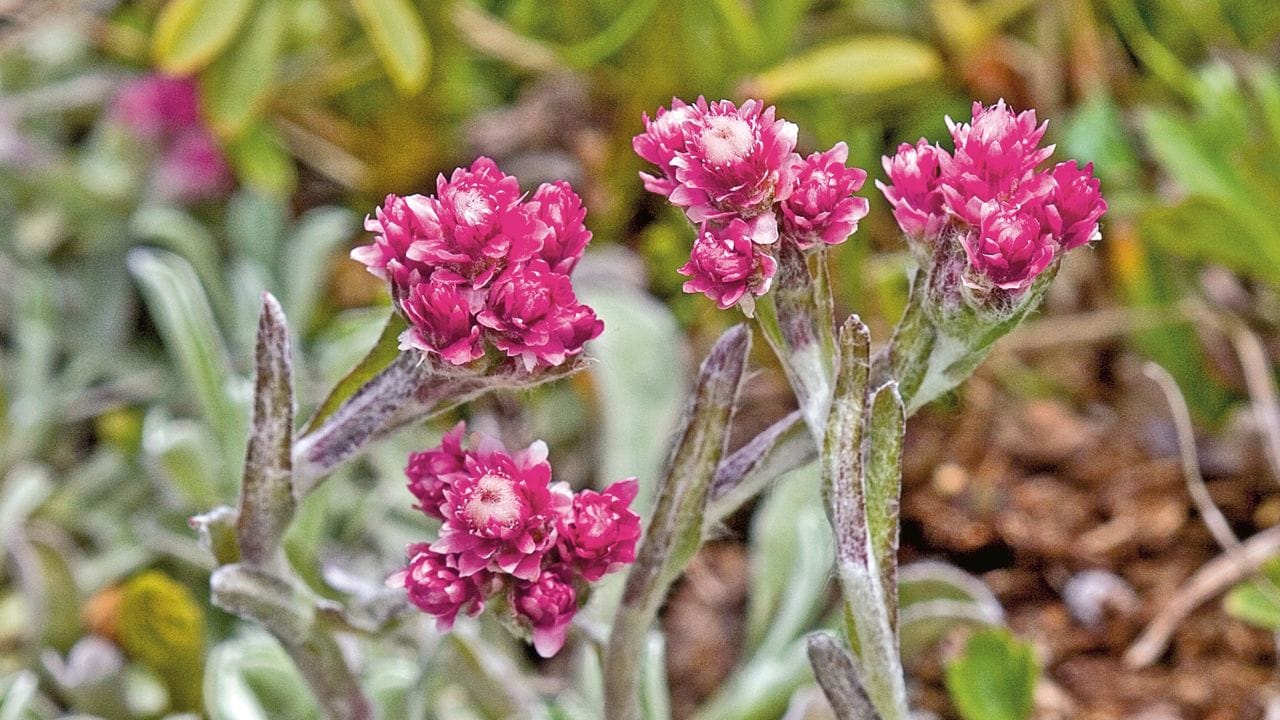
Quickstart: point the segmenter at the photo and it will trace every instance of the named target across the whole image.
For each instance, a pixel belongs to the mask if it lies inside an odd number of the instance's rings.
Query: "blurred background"
[[[902,142],[946,138],[944,115],[966,119],[973,99],[1037,109],[1061,158],[1094,162],[1110,207],[1098,247],[1070,255],[1041,312],[1000,345],[972,383],[911,422],[904,499],[904,559],[945,559],[981,577],[1042,669],[1034,717],[1176,720],[1278,717],[1275,637],[1280,611],[1273,589],[1236,572],[1174,621],[1159,657],[1126,663],[1123,655],[1146,625],[1187,594],[1186,579],[1221,553],[1189,498],[1167,399],[1139,368],[1155,360],[1174,376],[1197,424],[1197,457],[1213,501],[1242,540],[1280,524],[1274,359],[1280,356],[1280,2],[1257,0],[0,0],[0,661],[0,718],[146,718],[187,711],[223,718],[318,716],[277,645],[207,603],[210,561],[186,519],[236,498],[246,425],[252,339],[262,289],[280,296],[294,332],[303,415],[375,343],[390,305],[382,284],[345,256],[368,238],[360,221],[389,193],[433,192],[436,175],[488,154],[530,190],[543,180],[568,179],[584,198],[595,239],[575,283],[607,322],[591,373],[521,396],[494,396],[381,446],[310,497],[288,539],[289,557],[318,593],[352,602],[368,600],[427,529],[402,485],[403,459],[461,416],[515,444],[546,438],[559,476],[579,486],[635,475],[655,479],[695,361],[738,316],[679,290],[693,231],[680,214],[643,190],[630,141],[647,113],[677,97],[763,98],[799,127],[802,153],[848,142],[852,163],[883,179],[879,158]],[[675,716],[774,719],[803,704],[812,681],[788,644],[822,614],[809,607],[782,638],[768,632],[793,585],[794,518],[804,494],[745,508],[698,557],[663,614]],[[574,660],[537,665],[517,644],[483,628],[442,641],[423,623],[353,645],[387,717],[536,717],[531,702],[554,717],[592,717]],[[859,312],[883,341],[905,302],[907,255],[884,200],[867,180],[873,210],[853,239],[830,253],[840,313]],[[755,376],[735,431],[737,443],[787,412],[795,402],[762,342],[757,344]],[[944,672],[958,650],[944,637],[909,658],[919,707],[959,718]]]

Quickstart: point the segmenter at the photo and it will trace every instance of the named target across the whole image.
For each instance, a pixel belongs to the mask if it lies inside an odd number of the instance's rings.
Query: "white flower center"
[[[481,225],[488,221],[493,213],[492,202],[480,191],[476,189],[464,189],[454,197],[454,207],[456,215],[465,223],[469,225]]]
[[[480,479],[464,507],[464,511],[469,520],[478,528],[497,524],[510,527],[514,525],[521,515],[522,505],[510,479],[499,475],[485,475]]]
[[[754,144],[754,139],[749,124],[740,118],[720,116],[708,119],[707,126],[702,132],[700,137],[707,160],[714,164],[721,165],[744,158],[751,150]]]

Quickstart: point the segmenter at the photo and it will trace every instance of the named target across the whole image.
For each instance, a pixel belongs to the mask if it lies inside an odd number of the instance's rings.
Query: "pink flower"
[[[112,118],[126,127],[136,136],[143,139],[156,140],[177,134],[193,126],[200,125],[198,88],[193,78],[149,74],[132,81],[122,87],[116,96],[110,111]]]
[[[560,516],[558,525],[560,555],[585,579],[592,582],[634,561],[636,544],[641,533],[640,518],[629,506],[638,493],[638,483],[634,477],[614,483],[601,492],[590,490],[579,491],[574,497],[569,511]]]
[[[440,447],[410,454],[405,472],[408,479],[408,488],[419,501],[418,507],[429,516],[443,520],[445,511],[441,508],[446,504],[446,491],[465,470],[466,455],[462,448],[462,437],[466,428],[466,423],[461,421],[443,436]]]
[[[413,348],[438,356],[452,365],[463,365],[484,356],[480,327],[477,323],[472,307],[473,300],[469,293],[455,285],[437,281],[434,274],[430,280],[413,285],[401,303],[401,309],[411,326],[400,335],[400,346],[402,350]]]
[[[676,154],[685,150],[684,124],[693,115],[693,109],[680,99],[672,98],[671,109],[659,108],[652,122],[647,114],[643,114],[644,132],[634,137],[632,143],[634,151],[643,159],[657,166],[661,172],[660,177],[645,173],[640,173],[646,189],[651,192],[669,197],[675,186],[675,168],[672,162]]]
[[[426,208],[430,201],[419,194],[406,197],[389,195],[385,198],[383,206],[375,210],[375,217],[365,219],[365,231],[377,233],[373,243],[353,249],[350,254],[353,259],[366,266],[369,272],[398,286],[401,293],[410,286],[425,279],[430,274],[428,266],[408,259],[407,254],[410,246],[424,230],[413,208]]]
[[[219,197],[230,190],[233,183],[232,174],[214,137],[204,127],[196,126],[181,133],[163,153],[155,169],[154,182],[158,193],[167,198],[181,202],[196,202]]]
[[[1056,237],[1064,250],[1070,250],[1101,238],[1098,221],[1107,209],[1107,204],[1100,194],[1100,182],[1093,175],[1092,162],[1082,168],[1073,160],[1057,164],[1051,172],[1054,182],[1053,199],[1044,205],[1044,222],[1049,231]]]
[[[575,268],[593,235],[584,225],[586,212],[581,199],[567,182],[560,181],[553,183],[540,185],[531,200],[538,205],[538,219],[550,230],[545,238],[539,256],[555,272],[567,275]]]
[[[771,213],[772,203],[784,200],[792,185],[796,156],[794,152],[798,131],[795,124],[775,119],[775,107],[764,108],[759,100],[747,100],[740,109],[726,99],[709,105],[704,98],[699,98],[688,119],[681,124],[686,146],[676,153],[669,163],[675,170],[676,184],[668,197],[672,203],[686,209],[686,214],[695,223],[734,216],[749,218]]]
[[[437,196],[410,203],[421,227],[406,253],[408,259],[432,267],[434,277],[443,282],[466,283],[478,288],[483,287],[500,269],[503,264],[523,262],[535,256],[542,247],[548,228],[537,218],[536,207],[523,204],[517,179],[503,173],[490,158],[480,157],[467,169],[457,168],[448,180],[442,174],[437,181]]]
[[[730,308],[745,297],[764,295],[768,290],[776,270],[776,260],[753,241],[755,231],[747,222],[736,217],[723,227],[711,222],[703,224],[695,241],[689,262],[677,271],[690,278],[682,287],[686,293],[702,292],[722,309]]]
[[[900,144],[896,156],[883,158],[883,165],[890,184],[877,181],[877,185],[893,208],[893,215],[905,234],[915,240],[935,238],[947,222],[940,186],[940,160],[948,154],[922,138],[913,146],[907,143]]]
[[[563,647],[568,629],[577,610],[577,597],[573,586],[559,568],[552,568],[543,572],[536,580],[517,583],[510,589],[510,605],[518,622],[530,629],[534,646],[540,656],[546,658],[552,657]]]
[[[1019,205],[1040,202],[1053,189],[1047,175],[1035,172],[1035,168],[1052,154],[1054,146],[1038,147],[1048,123],[1037,125],[1034,109],[1016,114],[1001,101],[986,109],[978,102],[973,103],[973,122],[957,124],[946,118],[956,147],[953,155],[941,159],[942,173],[945,179],[942,189],[948,208],[971,225],[978,224],[985,202],[992,200]]]
[[[414,544],[409,547],[409,560],[407,568],[391,576],[387,581],[387,587],[403,587],[407,590],[410,601],[422,611],[435,617],[437,629],[443,632],[452,628],[459,611],[475,617],[484,607],[486,577],[478,574],[464,575],[457,570],[453,558],[433,550],[425,544]]]
[[[971,270],[976,271],[991,284],[1000,289],[1018,291],[1026,289],[1054,258],[1055,246],[1052,236],[1043,230],[1042,225],[1034,214],[992,201],[983,205],[979,226],[962,237],[961,241]]]
[[[820,242],[829,245],[841,244],[857,229],[858,221],[867,215],[870,203],[865,199],[851,194],[861,188],[867,176],[866,172],[857,168],[846,167],[849,147],[841,141],[827,152],[811,154],[799,165],[795,183],[786,200],[782,202],[783,223],[786,235],[804,250]]]
[[[496,439],[477,434],[474,441],[475,449],[466,456],[465,469],[446,490],[445,521],[439,538],[430,548],[436,552],[457,554],[459,574],[468,576],[485,570],[510,574],[522,580],[533,580],[539,577],[543,556],[556,544],[555,523],[557,514],[568,504],[568,496],[550,488],[551,469],[546,460],[546,444],[538,441],[523,451],[510,456]]]
[[[591,309],[579,303],[568,276],[553,272],[544,261],[537,260],[524,265],[511,266],[495,281],[489,291],[485,306],[477,316],[478,322],[489,330],[488,336],[495,346],[511,357],[520,359],[526,370],[532,371],[536,366],[559,366],[570,356],[580,353],[586,341],[594,339],[604,328]]]

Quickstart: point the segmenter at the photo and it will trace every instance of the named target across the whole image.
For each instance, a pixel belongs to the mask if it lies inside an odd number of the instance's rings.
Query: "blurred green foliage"
[[[1094,161],[1111,207],[1088,279],[1093,306],[1167,310],[1199,295],[1205,267],[1228,267],[1257,302],[1252,324],[1272,331],[1280,260],[1280,76],[1275,61],[1280,5],[1271,0],[705,0],[54,0],[8,4],[0,27],[0,608],[0,718],[47,718],[67,710],[114,718],[157,717],[192,705],[200,679],[211,718],[312,717],[317,711],[278,645],[206,604],[211,560],[186,523],[190,515],[233,500],[243,454],[252,335],[262,290],[280,297],[294,330],[302,418],[324,405],[323,395],[377,343],[388,312],[380,288],[341,256],[360,238],[358,220],[387,193],[430,192],[435,174],[489,153],[527,185],[564,176],[585,196],[598,253],[580,270],[580,286],[609,322],[595,375],[467,408],[471,420],[524,441],[546,438],[562,478],[579,485],[635,474],[647,481],[661,460],[692,361],[733,318],[680,291],[679,267],[693,235],[682,217],[643,193],[630,143],[641,117],[672,98],[763,96],[800,127],[803,152],[848,141],[852,162],[880,178],[879,157],[900,142],[943,135],[942,116],[963,117],[974,98],[1037,108],[1066,155]],[[383,641],[357,640],[370,651],[362,671],[387,717],[596,717],[600,694],[590,646],[565,669],[571,689],[551,696],[512,641],[484,626],[441,639],[424,624],[403,623]],[[796,548],[825,542],[786,520],[816,513],[803,471],[762,504],[748,533],[752,574],[746,638],[738,666],[700,718],[776,718],[812,679],[803,661],[803,633],[830,621],[817,593],[828,579],[819,557],[795,564]],[[428,536],[400,483],[404,456],[436,439],[452,419],[383,444],[309,498],[287,540],[289,557],[315,591],[373,619],[407,543]],[[195,76],[208,122],[237,177],[238,187],[223,198],[185,204],[165,199],[153,181],[156,149],[130,138],[108,109],[125,79],[155,70]],[[904,254],[885,204],[868,182],[873,211],[854,240],[832,253],[837,304],[884,326],[902,309]],[[1132,347],[1170,368],[1202,418],[1215,420],[1240,399],[1189,322],[1134,332]],[[906,640],[922,653],[965,610],[938,600],[981,602],[974,592],[936,591],[927,579],[902,591],[918,617]],[[1244,586],[1228,598],[1228,610],[1253,623],[1271,624],[1270,598]],[[110,638],[86,608],[111,588],[124,588],[118,634]],[[600,588],[591,617],[602,622],[620,587]]]

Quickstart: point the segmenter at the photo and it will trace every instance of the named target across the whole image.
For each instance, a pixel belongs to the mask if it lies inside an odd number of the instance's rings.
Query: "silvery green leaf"
[[[161,408],[148,412],[144,419],[142,431],[142,450],[149,462],[182,497],[188,507],[201,508],[226,500],[233,490],[216,471],[220,460],[215,440],[204,425],[193,420],[168,418]]]
[[[667,307],[639,288],[615,282],[607,286],[589,281],[592,275],[579,273],[574,284],[581,300],[592,307],[606,326],[604,332],[588,346],[591,355],[600,360],[590,370],[608,412],[602,414],[600,431],[602,464],[597,475],[604,483],[624,477],[656,478],[659,473],[686,394],[689,362],[684,334]],[[641,483],[641,494],[632,505],[643,513],[651,507],[650,483]]]
[[[228,388],[235,385],[225,344],[218,330],[206,297],[189,263],[174,254],[159,250],[137,248],[129,252],[128,263],[167,349],[181,369],[185,385],[193,390],[205,419],[216,431],[221,442],[229,450],[239,446],[243,426],[235,403],[228,393]]]
[[[355,215],[345,208],[335,207],[321,207],[310,210],[303,214],[287,237],[277,273],[283,284],[283,304],[298,334],[305,334],[310,327],[317,305],[325,286],[328,271],[336,249],[356,232],[359,226]]]
[[[895,383],[891,382],[875,392],[871,402],[866,471],[866,510],[871,548],[880,572],[892,626],[896,629],[898,602],[897,579],[897,555],[899,539],[900,513],[899,509],[902,478],[902,452],[905,435],[905,411]]]
[[[300,720],[320,720],[320,709],[310,695],[304,682],[287,655],[275,640],[258,631],[220,643],[211,649],[206,663],[204,695],[210,720],[273,720],[277,718],[296,718]],[[270,693],[262,693],[263,688],[270,688]]]
[[[831,397],[835,343],[833,339],[831,298],[827,280],[825,256],[820,252],[817,258],[817,278],[811,273],[806,255],[791,243],[781,243],[778,256],[778,269],[771,292],[762,297],[757,304],[759,323],[764,336],[777,356],[794,391],[804,417],[815,439],[822,436]]]
[[[226,225],[227,234],[238,256],[250,259],[263,268],[274,268],[280,252],[280,242],[288,216],[287,208],[282,201],[248,189],[241,189],[232,197],[227,206]]]
[[[618,720],[641,720],[640,691],[646,635],[672,582],[678,577],[701,544],[704,512],[712,479],[723,456],[750,345],[750,332],[741,324],[721,336],[702,365],[696,385],[658,490],[656,504],[626,582],[606,654],[605,665],[606,716]]]
[[[795,411],[764,430],[720,463],[712,484],[706,516],[704,532],[709,532],[727,517],[780,477],[817,459],[817,448],[799,410]]]
[[[255,355],[256,373],[252,420],[244,469],[237,523],[237,534],[242,557],[248,565],[265,566],[277,560],[282,538],[292,519],[297,503],[292,480],[292,451],[294,408],[293,373],[288,326],[278,302],[268,293],[263,293]]]
[[[307,640],[315,626],[316,616],[314,601],[307,590],[295,581],[285,580],[253,567],[237,563],[220,567],[210,577],[211,600],[214,605],[232,614],[257,620],[283,642],[289,644],[300,644]]]
[[[834,636],[826,632],[816,632],[807,638],[808,656],[816,678],[835,714],[837,720],[879,720],[880,716],[874,708],[863,685],[861,672],[855,659]]]
[[[749,646],[758,654],[777,655],[815,621],[826,601],[826,590],[831,574],[833,537],[820,500],[818,470],[815,463],[783,477],[762,502],[753,519],[750,544],[751,581],[748,597],[747,629]],[[802,422],[798,423],[806,442],[809,438]]]
[[[922,561],[902,567],[899,576],[900,593],[899,634],[903,656],[907,658],[917,657],[930,648],[949,631],[958,625],[1001,625],[1005,620],[1004,612],[997,598],[981,580],[953,566],[938,561]]]
[[[907,716],[906,692],[897,640],[871,539],[866,506],[867,499],[863,458],[863,443],[867,418],[870,339],[868,329],[853,315],[842,326],[839,336],[838,370],[834,395],[827,424],[822,457],[823,489],[836,539],[836,568],[843,592],[850,644],[857,647],[864,672],[866,691],[883,720],[905,720]]]
[[[129,220],[129,232],[141,243],[172,252],[187,261],[212,299],[213,305],[225,321],[230,317],[229,299],[226,295],[221,275],[222,264],[217,252],[218,244],[206,226],[186,212],[171,205],[148,205],[138,209]]]

